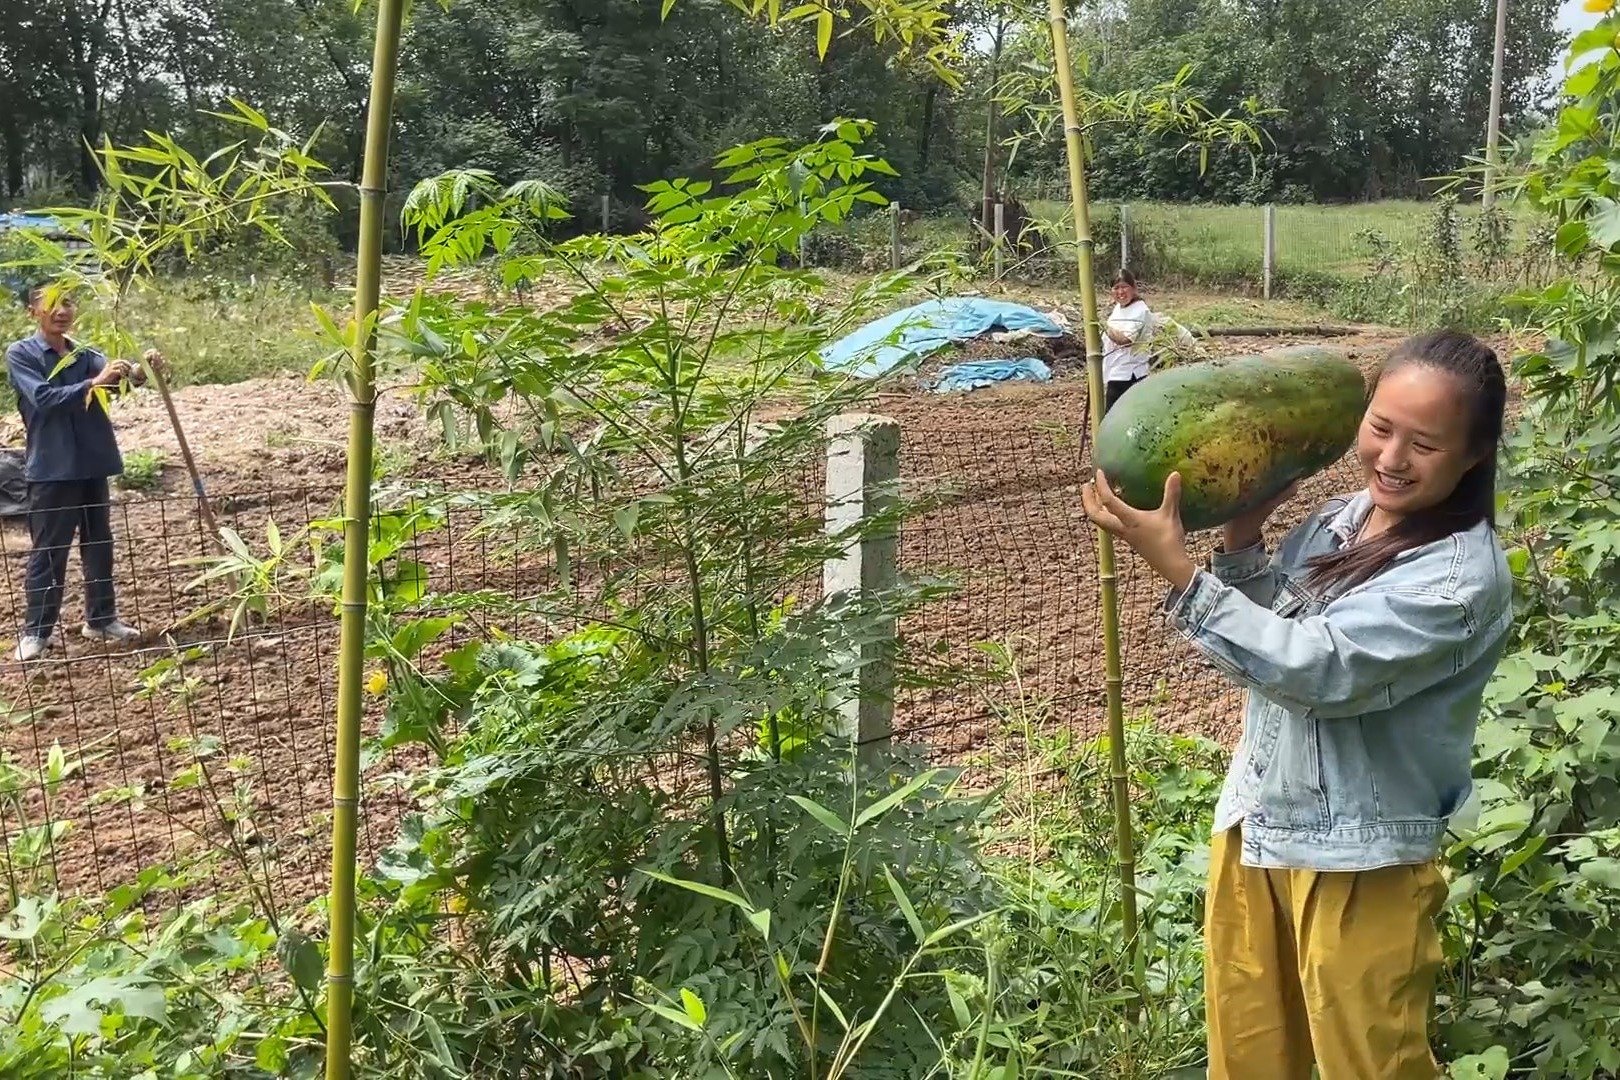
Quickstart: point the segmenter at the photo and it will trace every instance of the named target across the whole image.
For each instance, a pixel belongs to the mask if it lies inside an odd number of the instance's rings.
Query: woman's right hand
[[[1222,550],[1229,553],[1243,550],[1261,542],[1263,527],[1271,515],[1297,493],[1298,484],[1297,480],[1272,498],[1223,526]]]

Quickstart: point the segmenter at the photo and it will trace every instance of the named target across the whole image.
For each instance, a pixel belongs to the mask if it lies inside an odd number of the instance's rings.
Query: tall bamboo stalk
[[[326,1080],[346,1080],[351,1074],[355,881],[359,792],[359,759],[366,616],[375,393],[373,364],[374,332],[357,333],[352,361],[344,527],[344,554],[333,791],[332,870],[327,995]],[[390,131],[405,0],[379,0],[360,197],[360,220],[356,269],[355,326],[370,328],[380,299],[381,253]]]
[[[1064,122],[1068,173],[1078,252],[1077,262],[1087,356],[1089,419],[1094,446],[1104,399],[1101,336],[1093,269],[1093,248],[1081,126],[1070,61],[1063,0],[1048,0],[1049,21]],[[1119,639],[1115,559],[1111,536],[1099,528],[1097,532],[1098,564],[1106,670],[1107,723],[1110,743],[1110,774],[1116,822],[1116,837],[1122,921],[1134,967],[1138,947],[1134,849],[1124,739],[1121,653]]]

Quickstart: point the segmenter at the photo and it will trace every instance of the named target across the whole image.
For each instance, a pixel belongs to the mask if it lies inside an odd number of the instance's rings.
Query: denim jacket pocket
[[[1378,775],[1380,756],[1372,751],[1364,717],[1309,721],[1316,728],[1319,771],[1332,797],[1328,807],[1330,823],[1366,824],[1387,820]],[[1387,748],[1380,746],[1381,753],[1390,753]]]
[[[1281,721],[1274,752],[1259,782],[1259,806],[1265,808],[1256,824],[1314,831],[1326,829],[1331,821],[1322,772],[1316,721],[1285,715]]]

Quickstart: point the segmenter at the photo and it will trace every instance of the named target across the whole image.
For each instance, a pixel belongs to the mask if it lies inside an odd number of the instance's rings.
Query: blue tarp
[[[1009,381],[1049,382],[1053,376],[1050,367],[1038,358],[1031,357],[1019,359],[990,359],[960,363],[943,369],[932,389],[936,392],[966,391]]]
[[[41,231],[51,235],[62,232],[61,223],[55,218],[47,215],[16,212],[17,213],[0,213],[0,231],[15,229],[25,229]]]
[[[897,312],[869,324],[822,349],[820,355],[825,367],[863,378],[877,377],[908,361],[918,361],[952,342],[968,340],[996,330],[1014,331],[1026,330],[1046,336],[1060,336],[1064,330],[1047,316],[1025,305],[971,297],[934,299]]]

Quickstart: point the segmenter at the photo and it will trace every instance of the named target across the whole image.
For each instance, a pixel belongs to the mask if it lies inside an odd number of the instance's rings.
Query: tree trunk
[[[920,173],[925,168],[931,148],[931,141],[934,125],[939,81],[931,79],[924,98],[922,119],[917,152],[917,169]]]
[[[22,194],[24,183],[24,147],[21,129],[15,113],[7,110],[0,121],[0,138],[3,138],[5,149],[5,187],[8,197],[15,198]]]
[[[996,113],[995,90],[999,77],[999,64],[1002,53],[1005,27],[1005,19],[1003,15],[997,21],[990,71],[989,91],[986,103],[987,110],[982,179],[981,225],[983,232],[979,239],[980,251],[984,249],[987,237],[993,234],[993,211],[996,189]]]
[[[90,194],[98,188],[100,176],[95,151],[101,141],[102,123],[100,108],[100,91],[97,63],[99,55],[99,39],[101,26],[100,20],[93,26],[86,22],[79,0],[71,0],[65,6],[66,26],[71,52],[79,106],[79,181],[83,193]],[[104,5],[99,19],[104,20],[108,12]]]

